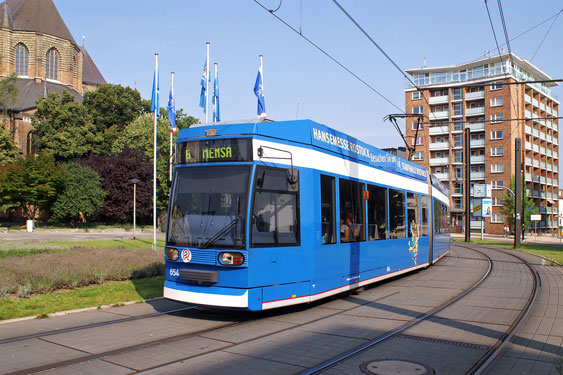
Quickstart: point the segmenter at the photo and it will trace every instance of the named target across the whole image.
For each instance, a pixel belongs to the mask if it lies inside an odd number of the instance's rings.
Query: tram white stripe
[[[201,293],[185,291],[164,287],[163,297],[183,302],[188,301],[191,303],[197,304],[217,306],[239,308],[248,308],[248,290],[243,294],[238,296],[236,295],[230,295],[206,293]]]

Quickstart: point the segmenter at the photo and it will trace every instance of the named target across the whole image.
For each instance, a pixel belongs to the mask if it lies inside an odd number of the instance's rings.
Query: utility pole
[[[521,148],[521,139],[516,137],[515,142],[515,208],[515,224],[514,247],[515,249],[520,247],[520,237],[522,229],[522,219],[521,215],[522,209],[522,184],[521,159],[522,155]]]
[[[471,217],[470,200],[470,173],[471,169],[470,156],[470,127],[466,125],[465,130],[465,242],[470,242],[470,223]]]

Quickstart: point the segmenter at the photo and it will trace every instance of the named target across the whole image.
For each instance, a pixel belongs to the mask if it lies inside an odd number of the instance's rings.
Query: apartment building
[[[516,157],[521,157],[528,196],[532,198],[543,218],[537,225],[540,231],[554,233],[558,225],[559,133],[558,128],[559,100],[550,90],[557,85],[551,77],[529,62],[513,54],[504,54],[491,57],[487,52],[482,59],[459,65],[406,70],[420,90],[410,87],[405,90],[406,113],[423,114],[423,123],[417,127],[417,117],[407,118],[405,131],[408,141],[416,148],[412,156],[413,161],[429,169],[450,189],[451,209],[450,220],[454,230],[461,231],[464,221],[464,172],[465,127],[470,128],[470,176],[471,184],[492,184],[493,217],[485,219],[485,233],[502,234],[506,219],[501,212],[502,198],[514,174]],[[522,155],[515,155],[515,138],[522,138]],[[480,228],[482,223],[472,216],[471,228]]]

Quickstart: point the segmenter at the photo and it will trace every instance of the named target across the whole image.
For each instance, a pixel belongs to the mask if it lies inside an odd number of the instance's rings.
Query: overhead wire
[[[384,100],[403,113],[404,113],[403,109],[399,107],[377,90],[356,74],[350,69],[343,64],[318,45],[304,35],[304,34],[293,27],[280,17],[273,13],[257,0],[252,0],[262,8],[267,11],[279,21],[300,36],[310,44],[355,78],[365,85],[367,87],[378,95]]]
[[[543,38],[542,39],[532,57],[530,60],[530,62],[532,62],[543,43],[550,32],[553,26],[557,20],[563,9],[561,9],[561,11],[557,13],[557,14],[554,19]]]

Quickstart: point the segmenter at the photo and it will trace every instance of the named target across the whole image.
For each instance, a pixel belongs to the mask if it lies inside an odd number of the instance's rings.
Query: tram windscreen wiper
[[[239,217],[236,217],[228,224],[202,245],[201,248],[204,249],[208,248],[210,246],[223,236],[225,234],[233,228],[239,220]]]

